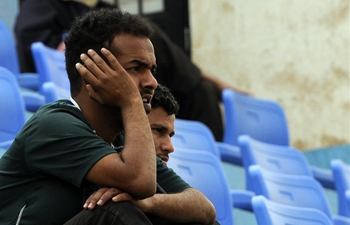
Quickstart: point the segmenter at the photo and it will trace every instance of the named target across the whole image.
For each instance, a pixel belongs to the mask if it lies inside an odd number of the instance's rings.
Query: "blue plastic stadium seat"
[[[16,80],[11,71],[5,68],[0,67],[0,106],[0,148],[7,149],[12,143],[16,135],[23,126],[26,120],[25,113],[25,106],[20,92],[20,88]]]
[[[47,46],[40,42],[36,42],[31,45],[31,49],[36,68],[38,73],[39,79],[39,92],[44,95],[47,99],[47,103],[53,100],[64,99],[70,98],[70,84],[67,73],[65,63],[65,57],[64,52],[58,51]],[[44,89],[44,84],[47,82],[51,82],[54,84],[50,84]],[[53,91],[56,94],[51,95]],[[45,94],[50,94],[46,97]],[[51,99],[54,97],[58,99]]]
[[[334,181],[330,170],[321,169],[313,166],[310,166],[305,156],[297,149],[289,146],[281,145],[277,145],[271,144],[256,140],[247,135],[240,135],[238,139],[238,144],[241,150],[241,154],[243,162],[244,167],[246,172],[246,186],[249,191],[253,183],[250,179],[248,171],[249,167],[256,164],[261,166],[264,169],[285,174],[311,176],[320,181],[323,186],[329,188],[334,189]],[[317,175],[314,171],[318,171]]]
[[[197,121],[178,119],[178,117],[175,121],[175,134],[172,138],[172,142],[175,148],[175,152],[180,148],[184,148],[188,151],[203,151],[211,153],[211,156],[223,161],[231,164],[240,166],[242,165],[240,149],[238,147],[225,143],[220,142],[216,142],[212,133],[210,129],[204,124]],[[251,197],[255,194],[245,190],[230,190],[230,193],[233,199],[235,208],[247,210],[251,210]]]
[[[17,53],[14,39],[9,29],[4,21],[0,19],[0,66],[4,67],[8,69],[16,76],[21,87],[26,88],[37,91],[38,89],[38,75],[35,73],[21,73],[20,70],[19,61]]]
[[[316,209],[310,208],[305,208],[285,205],[274,202],[267,199],[263,196],[255,196],[252,200],[253,207],[255,216],[259,225],[292,225],[290,224],[297,225],[333,225],[332,221],[322,212]]]
[[[262,195],[270,200],[278,203],[292,206],[317,209],[324,213],[335,225],[350,225],[350,218],[337,215],[332,215],[330,208],[322,187],[315,179],[309,176],[289,175],[268,171],[257,165],[251,165],[249,168],[253,190],[256,195]]]
[[[44,84],[42,86],[42,92],[45,97],[47,103],[55,101],[59,99],[69,99],[70,97],[70,91],[65,89],[65,88],[58,87],[54,82],[44,82]]]
[[[276,102],[240,94],[226,88],[222,93],[222,97],[225,115],[225,119],[224,142],[237,146],[238,136],[246,134],[254,138],[254,139],[268,143],[279,145],[289,145],[289,134],[287,120],[283,108]]]
[[[175,134],[172,138],[172,143],[177,147],[183,147],[191,149],[199,149],[206,150],[212,153],[216,156],[223,161],[237,165],[241,166],[242,164],[240,149],[236,146],[221,142],[216,142],[214,137],[210,129],[206,125],[201,122],[197,121],[180,119],[177,118],[175,121]]]
[[[172,168],[178,175],[193,187],[203,192],[216,208],[217,216],[217,221],[222,225],[233,225],[233,201],[230,192],[228,182],[225,176],[219,160],[214,154],[206,151],[195,151],[188,149],[177,147],[175,151],[171,155],[168,163],[168,167]]]
[[[38,75],[35,73],[21,73],[19,65],[17,52],[16,49],[15,42],[9,29],[4,21],[0,19],[0,66],[6,68],[12,72],[12,75],[16,77],[18,83],[21,88],[21,92],[24,99],[25,105],[27,110],[34,112],[41,106],[45,103],[45,97],[36,92],[38,91]]]
[[[332,160],[331,161],[331,167],[333,174],[335,183],[335,187],[337,192],[338,198],[338,214],[344,216],[349,217],[350,219],[350,165],[344,162],[340,159],[334,159]]]

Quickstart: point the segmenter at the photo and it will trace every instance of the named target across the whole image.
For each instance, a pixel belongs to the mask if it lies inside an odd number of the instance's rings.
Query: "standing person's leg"
[[[177,117],[183,119],[200,121],[207,125],[213,133],[216,141],[222,141],[224,129],[222,116],[219,104],[220,100],[218,99],[217,92],[214,86],[210,82],[202,79],[192,92],[185,96],[175,96],[180,106],[179,112]]]
[[[152,225],[152,224],[145,215],[144,213],[131,203],[126,201],[122,202],[115,203],[110,201],[102,206],[97,206],[92,210],[84,209],[74,217],[65,223],[64,225]]]

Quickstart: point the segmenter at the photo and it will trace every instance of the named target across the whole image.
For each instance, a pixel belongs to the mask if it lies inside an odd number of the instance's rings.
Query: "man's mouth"
[[[152,96],[153,95],[146,94],[144,95],[142,95],[142,100],[144,104],[149,104],[151,102]]]
[[[160,156],[160,157],[164,163],[166,165],[169,159],[169,157],[165,156]]]

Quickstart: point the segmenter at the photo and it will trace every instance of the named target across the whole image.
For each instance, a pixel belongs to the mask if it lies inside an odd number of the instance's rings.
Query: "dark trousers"
[[[148,217],[140,210],[130,202],[121,202],[115,203],[110,201],[101,206],[102,207],[97,206],[92,210],[84,209],[74,217],[63,225],[178,225],[176,224],[157,217],[149,215]],[[184,225],[196,225],[198,224],[192,223],[181,224]]]
[[[84,209],[74,217],[63,225],[153,225],[149,220],[144,213],[131,203],[129,202],[120,202],[116,203],[109,201],[100,207],[98,206],[92,210]]]
[[[192,92],[185,96],[176,96],[177,101],[179,102],[180,108],[177,117],[183,119],[200,121],[210,128],[217,142],[223,140],[224,126],[220,108],[219,103],[221,101],[217,94],[215,87],[210,82],[203,79],[198,84],[193,90]]]

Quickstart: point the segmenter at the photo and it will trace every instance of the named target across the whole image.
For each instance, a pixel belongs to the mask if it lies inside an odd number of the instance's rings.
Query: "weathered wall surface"
[[[256,97],[274,100],[281,104],[285,110],[288,120],[292,145],[303,150],[328,146],[350,143],[350,93],[349,56],[350,52],[349,33],[349,0],[324,0],[320,1],[288,0],[190,0],[190,9],[192,48],[192,58],[202,69],[240,88],[252,92]]]

